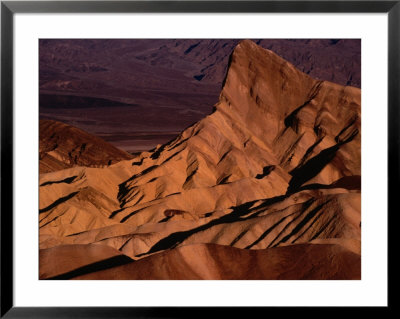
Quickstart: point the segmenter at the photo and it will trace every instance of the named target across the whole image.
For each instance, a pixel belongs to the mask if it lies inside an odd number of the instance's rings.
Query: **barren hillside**
[[[212,113],[180,133],[177,138],[149,152],[142,152],[138,157],[101,168],[75,167],[40,175],[40,278],[89,279],[360,279],[361,237],[361,127],[360,89],[314,79],[271,51],[262,48],[250,40],[239,42],[230,58],[221,93]],[[56,266],[66,258],[73,260],[69,267]],[[94,258],[81,258],[83,251],[94,253]]]

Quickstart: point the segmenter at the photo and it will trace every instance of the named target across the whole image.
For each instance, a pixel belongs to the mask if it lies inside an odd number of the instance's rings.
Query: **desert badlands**
[[[261,47],[251,40],[244,40],[237,43],[229,59],[218,100],[211,112],[164,144],[160,144],[151,150],[131,153],[121,150],[99,138],[70,125],[49,119],[40,120],[39,241],[39,279],[202,279],[361,279],[361,90],[356,87],[313,78],[270,50]]]

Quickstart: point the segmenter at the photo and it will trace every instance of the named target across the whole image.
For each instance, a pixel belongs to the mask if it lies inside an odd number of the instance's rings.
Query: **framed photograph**
[[[309,311],[309,307],[389,307],[389,212],[397,209],[394,192],[399,185],[399,129],[399,35],[400,3],[396,1],[1,1],[1,317],[154,318],[192,317],[212,313],[223,316],[228,309],[244,316],[266,307],[284,307],[288,311]]]

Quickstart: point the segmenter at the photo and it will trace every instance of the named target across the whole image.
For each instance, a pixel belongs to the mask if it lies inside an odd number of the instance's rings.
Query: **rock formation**
[[[271,51],[262,48],[246,39],[238,44],[231,56],[220,96],[212,114],[184,130],[177,138],[137,157],[101,168],[73,167],[40,176],[40,278],[45,279],[322,279],[360,279],[361,273],[361,128],[360,89],[311,78]],[[74,259],[67,267],[57,266],[57,256]],[[99,257],[81,258],[83,251],[91,251]]]

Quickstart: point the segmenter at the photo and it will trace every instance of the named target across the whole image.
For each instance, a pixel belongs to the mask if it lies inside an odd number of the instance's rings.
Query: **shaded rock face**
[[[64,275],[63,279],[360,279],[361,199],[361,127],[360,89],[314,79],[274,53],[247,40],[239,43],[231,56],[223,87],[213,113],[185,130],[175,139],[148,152],[143,152],[136,159],[123,161],[106,168],[72,168],[41,176],[39,221],[41,251],[53,250],[40,261],[45,268],[57,254],[57,249],[64,245],[92,245],[110,247],[131,259],[110,263],[96,259],[101,267],[87,267],[87,261],[77,263],[62,274],[41,276],[45,279]],[[81,246],[71,248],[71,258],[75,255]]]
[[[113,164],[119,161],[130,159],[134,156],[116,148],[102,139],[87,133],[70,125],[56,121],[48,120],[40,120],[39,125],[39,173],[45,173],[55,171],[66,168],[77,166],[101,167]],[[69,183],[73,181],[73,178],[67,178],[63,183]]]
[[[212,112],[212,106],[217,103],[230,55],[240,40],[236,39],[207,39],[95,40],[61,40],[39,40],[40,70],[40,118],[58,120],[78,127],[86,131],[99,136],[116,146],[130,152],[149,150],[174,138],[183,130]],[[361,40],[351,39],[334,40],[324,39],[262,39],[254,41],[260,46],[273,51],[305,73],[319,80],[331,81],[339,84],[360,87],[361,71]]]

